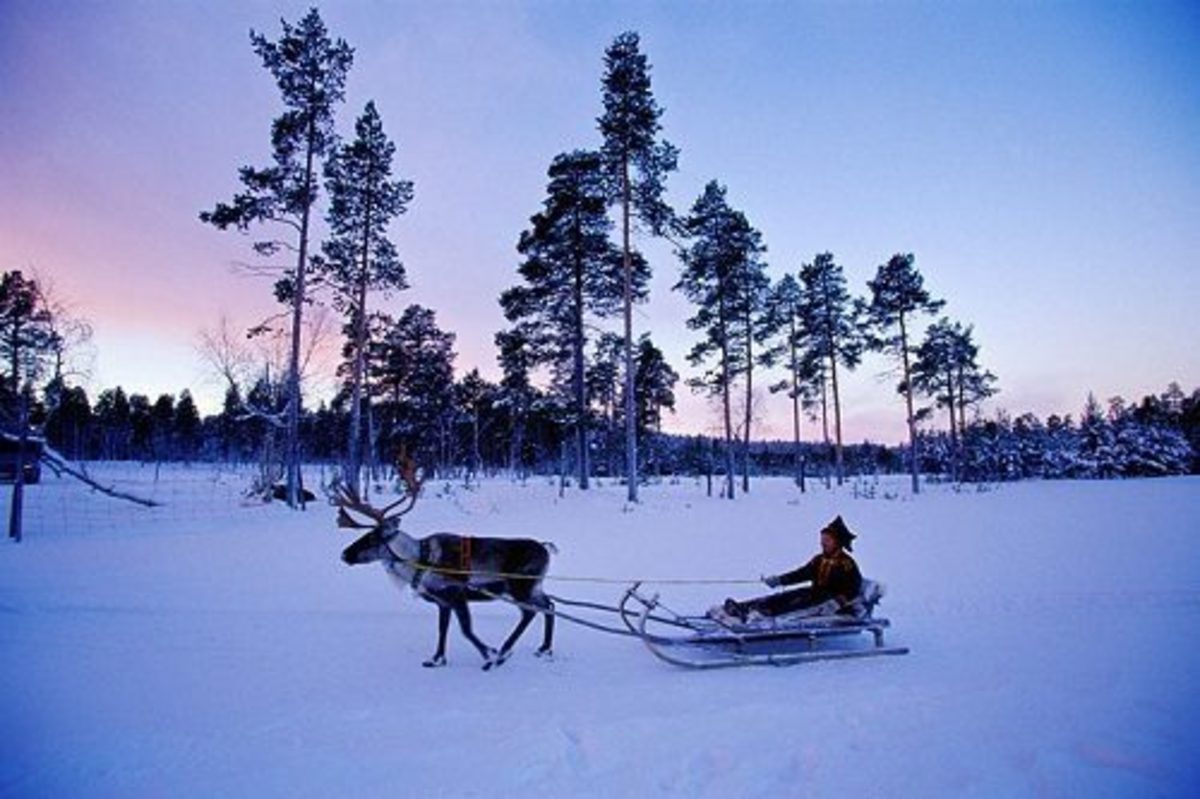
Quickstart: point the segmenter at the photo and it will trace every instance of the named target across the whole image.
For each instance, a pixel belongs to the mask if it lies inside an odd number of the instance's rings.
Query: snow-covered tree
[[[977,360],[979,349],[973,340],[973,329],[943,317],[928,328],[911,367],[911,382],[915,393],[934,399],[937,406],[947,409],[952,450],[959,450],[958,442],[966,428],[966,409],[995,394],[995,376],[981,367]]]

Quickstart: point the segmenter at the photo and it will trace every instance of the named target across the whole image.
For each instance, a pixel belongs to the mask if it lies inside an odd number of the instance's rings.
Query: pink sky
[[[945,15],[784,4],[729,16],[716,3],[682,21],[671,5],[470,4],[332,7],[324,14],[330,28],[359,48],[341,128],[373,97],[398,148],[397,171],[417,184],[412,211],[392,228],[414,286],[389,305],[428,304],[458,337],[459,365],[496,378],[492,337],[504,324],[496,299],[516,278],[515,240],[543,197],[546,166],[557,151],[596,144],[601,52],[613,33],[637,26],[651,56],[667,134],[682,149],[681,170],[671,178],[671,202],[684,209],[712,176],[728,184],[730,197],[764,233],[773,278],[828,248],[844,266],[855,294],[891,252],[912,250],[932,292],[949,300],[947,314],[975,326],[983,364],[999,376],[1002,393],[990,407],[1076,414],[1087,395],[1139,397],[1177,379],[1188,390],[1200,385],[1200,271],[1193,266],[1200,244],[1200,114],[1194,13],[1170,4],[1149,12],[1029,7],[1027,19],[976,8]],[[224,315],[245,326],[274,311],[268,284],[235,273],[230,264],[251,257],[246,238],[201,226],[195,215],[233,193],[237,166],[266,160],[268,127],[279,105],[245,38],[250,26],[276,34],[278,15],[298,16],[304,5],[49,4],[14,1],[0,9],[0,267],[47,276],[95,326],[98,357],[91,390],[119,383],[131,391],[176,393],[186,385],[211,409],[220,393],[195,352],[196,337]],[[883,360],[873,357],[845,380],[845,438],[896,441],[904,436],[902,408]],[[651,302],[634,317],[686,377],[688,306],[671,290],[679,266],[665,246],[648,244],[655,275]],[[682,383],[672,430],[701,433],[716,417]],[[790,436],[787,400],[770,396],[761,435]],[[813,41],[793,48],[788,31]]]

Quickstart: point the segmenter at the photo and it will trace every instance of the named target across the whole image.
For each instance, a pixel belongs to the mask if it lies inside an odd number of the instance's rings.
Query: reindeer
[[[339,488],[333,502],[338,508],[338,527],[368,530],[341,553],[343,562],[353,565],[379,561],[399,586],[413,588],[420,597],[437,605],[439,613],[437,650],[423,665],[428,668],[446,666],[446,642],[451,613],[457,617],[462,633],[484,658],[484,671],[505,663],[513,648],[538,611],[544,615],[544,638],[536,653],[539,657],[551,655],[554,625],[553,604],[541,589],[553,546],[529,539],[512,539],[469,537],[451,533],[437,533],[417,540],[400,530],[400,518],[411,510],[417,500],[423,480],[417,480],[415,464],[406,459],[400,466],[400,475],[406,491],[400,499],[382,509],[376,509],[345,487]],[[468,602],[491,600],[500,597],[519,603],[520,620],[498,651],[487,646],[473,632]],[[357,514],[371,521],[363,523],[351,514]]]

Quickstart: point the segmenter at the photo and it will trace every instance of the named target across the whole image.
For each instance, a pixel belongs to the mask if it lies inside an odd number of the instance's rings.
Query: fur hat
[[[831,534],[845,550],[852,551],[852,541],[857,537],[847,526],[840,515],[822,529],[822,531]]]

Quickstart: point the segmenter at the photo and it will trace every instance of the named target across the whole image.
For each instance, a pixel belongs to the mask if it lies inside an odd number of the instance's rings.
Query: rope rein
[[[547,574],[540,577],[527,574],[495,571],[484,571],[467,568],[455,568],[427,563],[417,559],[402,558],[392,553],[396,558],[415,569],[453,576],[474,576],[488,578],[534,580],[539,579],[566,582],[626,585],[635,583],[669,585],[705,585],[728,584],[756,585],[761,583],[761,579],[729,578],[619,578],[588,576]]]

